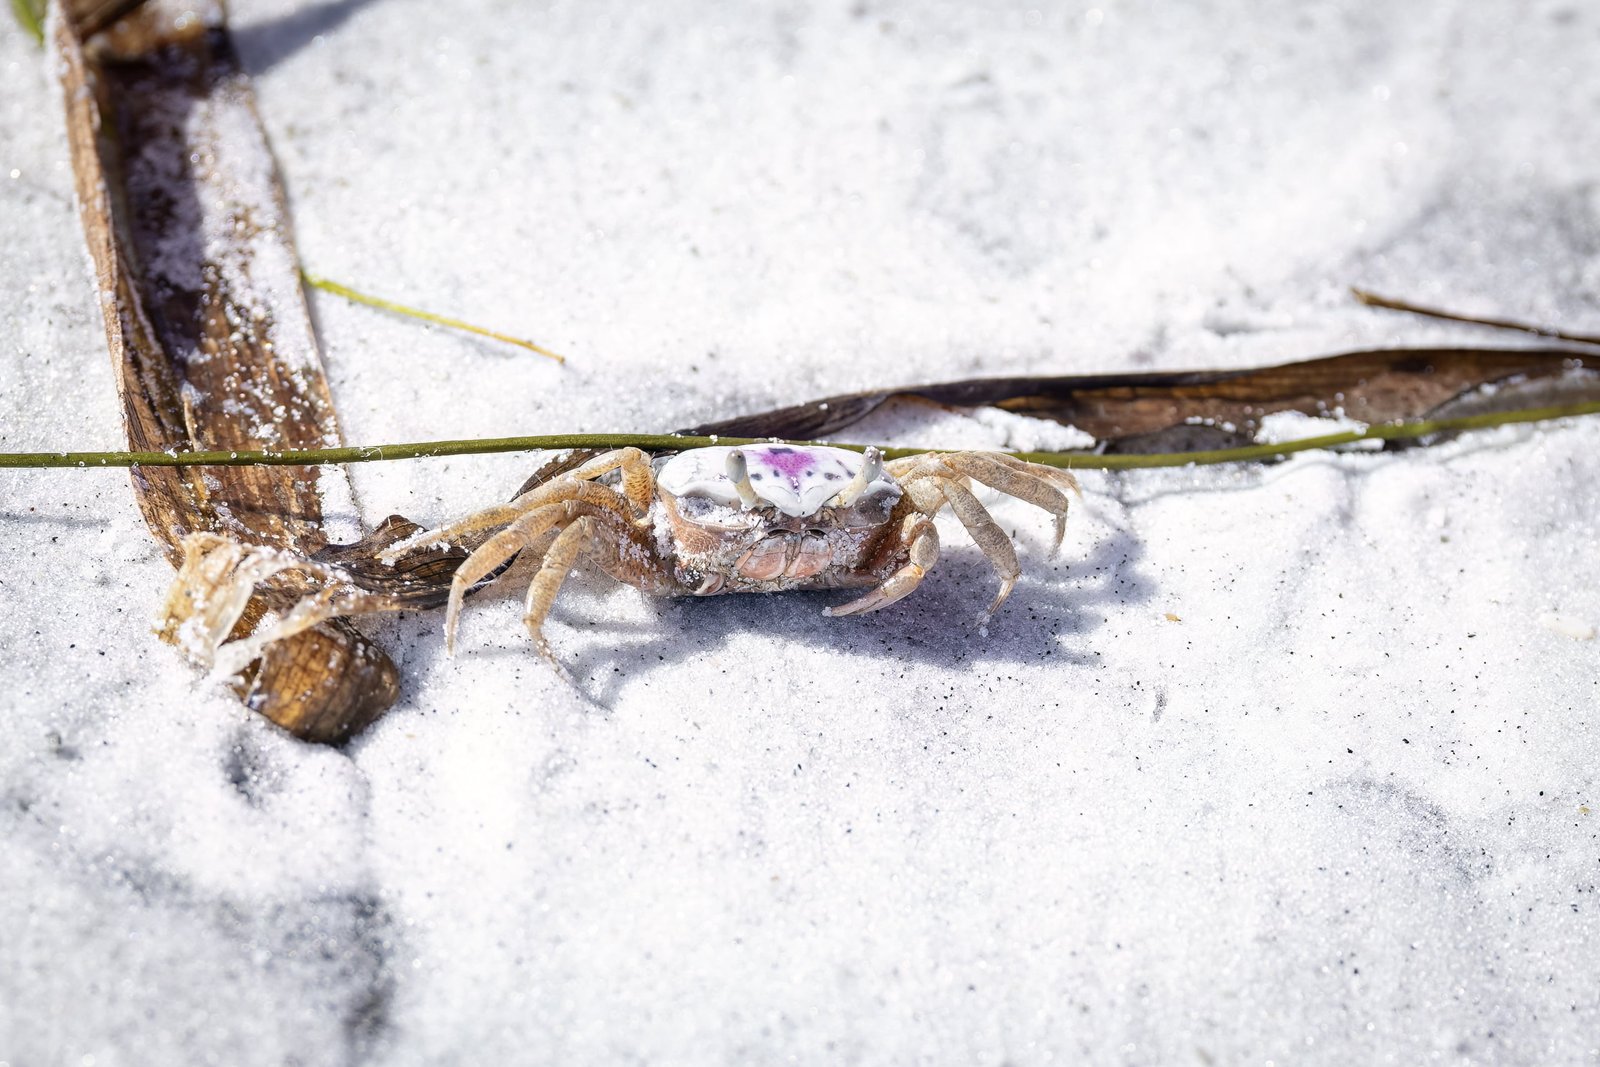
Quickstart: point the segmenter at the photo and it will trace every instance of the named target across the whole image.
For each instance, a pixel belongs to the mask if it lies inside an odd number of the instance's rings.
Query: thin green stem
[[[566,360],[564,356],[548,350],[528,340],[505,334],[452,318],[421,310],[413,307],[360,292],[302,269],[302,276],[307,285],[358,303],[450,328],[486,337],[529,350],[564,364]]]
[[[285,451],[97,452],[0,453],[0,468],[103,468],[141,466],[183,466],[314,465],[403,460],[543,450],[636,447],[647,450],[679,450],[715,445],[740,445],[770,442],[766,439],[655,434],[564,434],[482,439],[449,440]],[[1600,414],[1599,401],[1578,404],[1450,418],[1397,422],[1291,441],[1185,453],[1103,455],[1090,452],[1023,452],[1014,454],[1027,461],[1063,468],[1115,470],[1177,467],[1268,460],[1306,451],[1330,449],[1363,442],[1414,439],[1439,434]],[[882,448],[885,458],[892,459],[943,449]],[[862,450],[868,445],[836,443],[835,447]],[[799,446],[825,442],[788,442]]]

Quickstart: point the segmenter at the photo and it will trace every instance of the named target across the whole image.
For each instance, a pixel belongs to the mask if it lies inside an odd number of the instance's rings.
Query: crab
[[[986,621],[1009,596],[1021,572],[1013,543],[972,491],[973,481],[1041,508],[1056,520],[1053,551],[1059,549],[1075,480],[1071,473],[991,451],[925,453],[885,462],[879,450],[775,443],[695,448],[656,459],[634,447],[608,451],[533,487],[513,500],[397,542],[378,557],[391,563],[420,546],[488,537],[460,564],[451,581],[445,625],[447,651],[453,652],[465,593],[502,570],[519,552],[536,556],[538,567],[527,591],[523,621],[540,654],[555,662],[542,629],[561,588],[580,556],[592,561],[613,578],[655,595],[696,596],[812,589],[867,589],[857,598],[823,609],[826,616],[852,616],[883,609],[912,593],[939,559],[940,542],[933,518],[948,505],[997,571],[1001,586],[978,620]]]

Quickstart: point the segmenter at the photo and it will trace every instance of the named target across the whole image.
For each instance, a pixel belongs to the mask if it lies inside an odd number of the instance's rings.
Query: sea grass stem
[[[310,450],[254,451],[131,452],[127,451],[0,453],[0,469],[172,466],[311,465],[390,461],[543,450],[636,447],[647,450],[680,450],[708,446],[764,443],[771,439],[613,433],[609,434],[563,434],[349,446]],[[1098,454],[1090,451],[1013,453],[1022,460],[1063,468],[1114,470],[1164,468],[1268,460],[1310,450],[1330,449],[1370,441],[1410,440],[1440,434],[1600,414],[1600,401],[1449,418],[1402,421],[1290,441],[1193,452],[1149,454]],[[946,449],[879,447],[887,459]],[[868,445],[837,443],[833,446],[861,451]],[[801,445],[826,442],[788,442]]]
[[[531,341],[492,330],[463,321],[412,307],[408,305],[367,294],[302,269],[302,277],[307,285],[351,301],[449,328],[478,335],[526,349],[564,364],[566,358]]]

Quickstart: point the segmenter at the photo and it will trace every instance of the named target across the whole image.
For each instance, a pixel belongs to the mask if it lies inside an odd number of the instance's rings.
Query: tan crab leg
[[[1055,480],[1076,492],[1080,491],[1077,479],[1069,469],[1025,461],[1011,454],[1002,452],[988,452],[983,454],[994,460],[1014,469],[1026,471]]]
[[[939,541],[936,529],[928,516],[914,512],[904,519],[900,533],[901,544],[909,544],[909,560],[878,586],[859,598],[838,606],[824,608],[823,615],[835,617],[860,614],[880,609],[894,603],[909,594],[919,586],[928,571],[936,564],[939,556]]]
[[[584,515],[562,530],[544,556],[540,569],[530,584],[525,603],[524,623],[541,655],[555,663],[554,657],[542,632],[542,627],[561,588],[573,567],[579,554],[594,538],[594,520]]]
[[[620,468],[622,494],[641,514],[649,509],[654,497],[654,478],[648,454],[635,447],[627,447],[603,453],[547,482],[534,487],[513,500],[506,507],[527,506],[547,500],[543,494],[570,481],[590,482]]]
[[[612,511],[625,520],[631,520],[628,501],[613,489],[590,481],[568,479],[564,476],[522,495],[510,503],[487,508],[449,524],[416,534],[396,543],[379,554],[380,561],[393,562],[420,545],[457,541],[470,535],[510,523],[541,507],[570,500],[576,500]]]
[[[524,515],[511,525],[487,540],[462,563],[452,578],[445,623],[447,653],[453,654],[455,636],[465,592],[516,553],[522,551],[544,533],[581,513],[577,511],[580,501],[567,501],[561,503],[544,505]]]
[[[1020,574],[1020,569],[1012,542],[977,498],[957,480],[940,479],[937,484],[959,520],[1000,575],[1001,586],[993,601],[979,616],[979,622],[986,621],[1009,596]]]
[[[654,482],[649,456],[637,448],[628,447],[605,453],[547,483],[538,486],[507,503],[487,508],[449,524],[424,531],[398,542],[379,554],[379,560],[392,563],[419,545],[448,542],[511,522],[526,512],[541,505],[575,497],[616,510],[621,515],[627,515],[620,503],[625,499],[638,517],[647,512],[653,500]],[[592,480],[621,468],[622,492],[595,484]]]
[[[891,461],[885,464],[886,469],[897,478],[903,480],[907,475],[923,476],[938,467],[942,461],[962,456],[978,456],[1022,473],[1047,481],[1059,488],[1081,494],[1081,489],[1075,476],[1069,470],[1023,461],[1008,453],[988,451],[984,452],[958,452],[927,454],[907,457]]]
[[[648,455],[636,447],[625,447],[599,456],[567,473],[568,477],[583,480],[592,480],[619,468],[621,472],[622,495],[634,506],[637,513],[642,514],[650,508],[654,495],[654,478]]]
[[[1028,465],[1012,459],[1018,466],[1000,462],[998,454],[959,453],[943,457],[945,464],[954,471],[967,475],[996,490],[1036,506],[1052,515],[1055,521],[1055,534],[1052,552],[1059,550],[1065,531],[1069,502],[1065,493],[1044,478],[1028,469]]]
[[[1081,496],[1081,488],[1077,479],[1070,470],[1024,461],[1010,454],[998,452],[973,453],[1016,471],[1046,481],[1063,490],[1068,490]]]

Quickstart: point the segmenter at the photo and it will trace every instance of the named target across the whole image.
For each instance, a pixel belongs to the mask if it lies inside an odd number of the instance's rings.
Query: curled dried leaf
[[[194,532],[181,541],[182,563],[156,622],[156,632],[199,666],[228,679],[245,704],[305,739],[331,743],[343,740],[375,720],[398,696],[398,673],[389,658],[345,622],[345,616],[415,607],[415,598],[365,588],[358,577],[339,565],[268,546],[246,545],[214,532]],[[264,609],[269,602],[289,605],[279,612]],[[394,583],[405,582],[403,570]]]
[[[339,429],[300,283],[281,184],[261,126],[251,86],[234,52],[219,2],[56,0],[52,19],[82,223],[95,268],[129,445],[140,452],[319,447],[339,443]],[[291,605],[334,588],[308,561],[330,542],[326,516],[355,509],[341,468],[135,468],[131,479],[144,519],[183,574],[163,613],[162,633],[202,662],[270,620],[272,627],[236,647],[259,658],[239,666],[239,691],[249,705],[304,738],[335,741],[370,723],[397,695],[397,671],[382,650],[345,625],[294,613]]]

